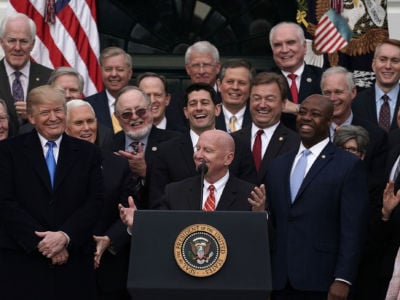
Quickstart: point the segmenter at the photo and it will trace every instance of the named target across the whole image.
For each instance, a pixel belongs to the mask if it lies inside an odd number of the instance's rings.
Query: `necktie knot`
[[[293,73],[289,73],[291,74],[288,74],[288,76],[293,82],[297,77],[297,75]]]
[[[381,97],[385,104],[386,103],[389,101],[389,98],[387,94],[385,94]]]
[[[234,132],[238,129],[236,129],[236,124],[235,124],[237,120],[237,117],[233,115],[234,116],[231,116],[229,120],[229,124],[230,132]]]
[[[143,147],[143,144],[139,141],[134,141],[130,143],[130,147],[132,148],[133,152],[137,153],[139,149],[139,145],[140,143]]]
[[[14,72],[15,78],[19,80],[21,75],[23,74],[19,71],[16,71]]]

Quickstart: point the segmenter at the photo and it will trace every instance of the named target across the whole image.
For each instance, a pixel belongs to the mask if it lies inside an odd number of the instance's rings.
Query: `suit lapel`
[[[398,128],[399,128],[397,122],[397,113],[399,109],[400,95],[400,91],[397,96],[395,108],[393,116],[391,123],[390,131],[391,130]]]
[[[188,166],[188,170],[194,170],[196,169],[193,157],[194,151],[194,150],[191,139],[189,133],[185,133],[181,138],[179,142],[180,144],[180,153],[183,160],[183,163]]]
[[[202,206],[202,201],[200,198],[201,193],[200,184],[201,184],[200,180],[200,176],[197,176],[193,178],[192,184],[188,184],[185,190],[186,191],[186,195],[184,194],[185,201],[187,201],[189,210],[200,210]]]
[[[334,154],[334,147],[330,142],[322,151],[314,162],[313,164],[306,175],[301,185],[295,200],[294,203],[296,202],[298,198],[317,175],[332,159]]]
[[[361,99],[361,100],[370,102],[369,103],[365,103],[365,106],[367,110],[367,114],[369,115],[369,119],[372,120],[373,123],[378,124],[377,113],[376,108],[376,104],[375,97],[376,97],[375,93],[375,89],[376,88],[372,87],[369,94],[365,99]]]
[[[237,187],[234,182],[234,181],[230,175],[227,183],[228,184],[226,184],[222,194],[219,202],[216,208],[216,210],[226,211],[227,209],[228,211],[232,204],[236,201],[237,193]]]
[[[260,180],[266,175],[268,163],[273,159],[277,157],[280,152],[280,151],[286,140],[287,132],[282,126],[281,122],[274,132],[272,136],[262,160],[259,172],[258,173],[258,182],[262,182]]]
[[[56,190],[63,180],[68,173],[68,172],[74,164],[74,160],[79,154],[79,149],[72,139],[65,134],[64,134],[61,141],[57,163],[56,171],[55,175],[54,190]]]
[[[50,176],[47,167],[43,151],[42,145],[40,144],[40,140],[35,129],[31,133],[27,134],[27,137],[25,141],[24,147],[24,151],[26,156],[31,163],[38,176],[43,183],[50,192],[52,189],[50,181]]]

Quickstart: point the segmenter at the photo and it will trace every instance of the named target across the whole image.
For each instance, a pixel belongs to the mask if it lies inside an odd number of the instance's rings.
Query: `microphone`
[[[202,206],[203,202],[203,197],[204,181],[204,177],[207,172],[208,172],[208,168],[204,160],[202,160],[200,164],[197,168],[197,173],[201,174],[200,175],[200,195],[200,210],[204,209],[203,208]]]

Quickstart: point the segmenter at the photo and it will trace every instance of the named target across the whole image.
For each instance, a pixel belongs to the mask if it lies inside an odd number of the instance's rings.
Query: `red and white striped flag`
[[[353,34],[348,25],[345,19],[334,10],[330,9],[322,16],[318,23],[315,33],[314,43],[315,49],[321,52],[326,53],[333,53],[347,46]]]
[[[96,18],[96,9],[95,0],[9,0],[8,14],[17,11],[25,14],[31,18],[36,24],[37,30],[36,42],[31,54],[32,58],[37,62],[51,68],[56,68],[60,66],[69,66],[75,68],[85,79],[84,95],[88,96],[98,92],[102,89],[102,82],[100,68],[98,61],[100,49]]]

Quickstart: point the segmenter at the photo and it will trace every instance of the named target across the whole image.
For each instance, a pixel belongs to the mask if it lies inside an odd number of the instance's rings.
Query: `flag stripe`
[[[95,0],[57,0],[55,8],[56,12],[54,24],[49,24],[44,21],[45,0],[10,0],[10,4],[16,11],[24,13],[33,19],[37,27],[37,37],[34,48],[31,54],[33,59],[38,62],[49,67],[54,68],[61,66],[73,66],[85,79],[85,84],[84,95],[92,95],[102,89],[102,81],[98,58],[100,49],[96,21],[96,13]]]

